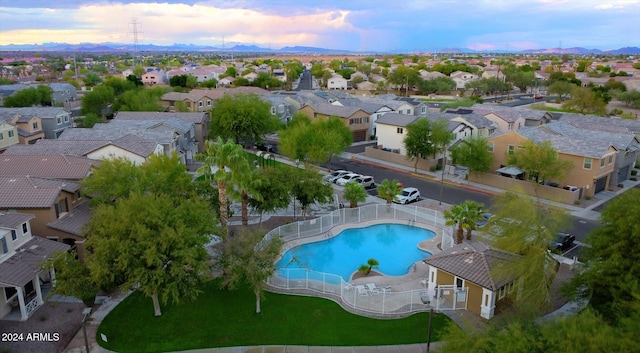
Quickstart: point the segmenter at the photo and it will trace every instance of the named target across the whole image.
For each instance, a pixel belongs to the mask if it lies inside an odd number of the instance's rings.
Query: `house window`
[[[584,161],[583,168],[586,169],[591,169],[592,165],[592,158],[586,157],[585,156]]]
[[[506,286],[502,286],[498,291],[498,297],[499,299],[503,299],[505,297],[506,293]]]
[[[508,153],[509,155],[513,155],[515,150],[515,146],[513,145],[509,145],[508,148]]]
[[[33,129],[38,129],[38,122],[34,122],[32,125]]]
[[[461,278],[456,278],[456,288],[461,289],[464,287],[464,280]]]
[[[4,134],[0,132],[0,140],[3,140],[4,139],[3,135]]]
[[[427,107],[423,106],[422,105],[421,110],[422,113],[426,113],[426,108]]]
[[[15,131],[11,130],[9,131],[8,132],[8,137],[10,138],[14,137],[14,132]]]
[[[271,107],[271,115],[276,115],[276,107]]]
[[[513,128],[513,123],[508,123],[508,130],[512,130]]]
[[[10,286],[8,287],[4,287],[5,295],[5,297],[7,301],[11,299],[17,294],[17,291],[15,287]]]
[[[601,168],[605,166],[605,160],[604,158],[600,160],[600,166]]]
[[[62,123],[62,119],[59,117],[55,120],[57,120],[57,124],[60,125]]]
[[[494,152],[494,142],[488,142],[488,151],[490,152]]]
[[[397,129],[397,133],[399,134],[403,134],[403,128],[399,127]]]
[[[64,121],[65,123],[69,122],[69,116],[65,115],[64,117]]]
[[[203,107],[203,102],[201,101],[198,102],[199,107]]]
[[[16,230],[12,229],[11,232],[11,237],[14,242],[17,238],[17,234]]]
[[[23,233],[24,234],[28,233],[28,227],[27,223],[23,223],[22,225],[22,229]]]
[[[67,212],[68,212],[68,207],[67,200],[66,198],[62,200],[61,200],[57,203],[55,205],[56,218],[59,218]]]
[[[211,100],[207,100],[207,106],[211,106]]]
[[[7,242],[5,237],[1,237],[3,238],[0,238],[0,255],[2,255],[8,253],[8,249]]]
[[[608,158],[608,164],[611,164],[613,160],[613,155],[610,155]]]

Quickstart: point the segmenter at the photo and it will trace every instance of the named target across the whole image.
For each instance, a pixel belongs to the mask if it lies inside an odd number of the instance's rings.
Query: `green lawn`
[[[137,292],[132,294],[107,315],[97,331],[106,335],[109,342],[102,341],[98,333],[98,342],[105,348],[119,352],[152,352],[186,350],[213,347],[264,345],[352,346],[366,346],[415,343],[426,342],[428,327],[429,313],[419,313],[403,319],[372,319],[348,313],[333,301],[320,298],[267,293],[262,302],[262,314],[255,314],[255,298],[248,288],[231,291],[219,290],[217,280],[206,284],[204,291],[196,301],[180,305],[170,305],[162,306],[163,313],[162,317],[153,317],[152,300]],[[439,341],[450,320],[444,314],[434,314],[432,324],[432,341]]]

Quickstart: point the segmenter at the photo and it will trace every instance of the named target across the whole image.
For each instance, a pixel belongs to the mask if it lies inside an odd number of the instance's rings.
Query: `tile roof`
[[[360,100],[355,98],[349,99],[344,99],[337,101],[345,106],[357,107],[370,114],[375,113],[387,105],[377,102],[378,103],[370,102],[364,102]]]
[[[596,139],[587,139],[561,135],[546,128],[543,125],[538,127],[524,127],[515,132],[528,139],[536,143],[541,143],[545,141],[549,141],[555,150],[559,152],[580,156],[584,156],[598,159],[602,158],[608,153],[612,143]]]
[[[55,222],[47,224],[47,226],[53,229],[59,230],[67,233],[72,234],[79,236],[84,236],[83,229],[85,224],[89,223],[91,216],[91,210],[89,206],[89,202],[85,202],[80,205],[72,210],[67,216],[60,219]]]
[[[482,249],[477,249],[467,244],[461,244],[432,256],[424,260],[426,264],[430,265],[483,287],[494,291],[518,277],[516,274],[506,273],[501,273],[500,269],[513,262],[520,257],[518,255],[495,249],[489,248],[485,246],[475,246]]]
[[[62,190],[69,191],[74,191],[80,188],[79,184],[74,182],[58,180],[45,179],[27,176],[22,177],[0,177],[0,190],[4,190],[0,195],[0,208],[7,209],[30,208],[50,208],[54,204],[56,199]]]
[[[56,252],[61,251],[69,251],[70,245],[36,236],[33,236],[30,240],[17,249],[14,255],[0,263],[0,284],[4,286],[22,286],[35,277],[40,271],[40,265],[46,259],[51,257]]]
[[[555,121],[538,127],[542,129],[547,129],[563,136],[592,141],[593,140],[600,140],[612,144],[619,150],[624,150],[628,148],[636,150],[640,147],[637,136],[629,131],[623,131],[618,127],[609,128],[603,124],[576,123],[576,125],[561,121]],[[606,130],[618,130],[614,132]]]
[[[29,154],[34,155],[55,154],[59,154],[75,156],[83,156],[101,147],[108,145],[108,141],[85,140],[87,141],[77,140],[40,139],[35,144],[29,145],[14,145],[5,150],[4,155],[18,155]]]
[[[10,108],[0,107],[0,112],[7,112],[19,115],[26,116],[36,116],[42,119],[51,119],[55,118],[58,114],[70,114],[62,108],[56,107],[32,107],[14,108]]]
[[[85,178],[90,172],[93,166],[97,166],[100,162],[83,157],[58,154],[26,155],[3,155],[0,155],[0,176],[4,177],[19,176],[30,176],[43,178],[58,179],[80,180]]]
[[[200,123],[204,123],[206,120],[207,113],[203,112],[190,112],[186,113],[174,112],[136,112],[120,111],[115,115],[114,120],[155,120],[160,121],[175,118],[196,124]]]
[[[333,105],[329,103],[317,103],[308,105],[317,113],[329,116],[334,116],[344,118],[352,117],[351,116],[362,109],[355,107],[348,107],[336,105]]]
[[[623,119],[614,117],[608,118],[586,115],[564,113],[559,118],[560,121],[571,123],[572,125],[579,126],[585,124],[590,124],[593,126],[599,126],[598,130],[605,130],[612,132],[617,132],[613,129],[626,129],[631,132],[638,133],[640,132],[640,121],[638,120]]]
[[[376,120],[376,124],[385,124],[395,126],[404,127],[410,124],[419,118],[419,117],[412,115],[395,113],[386,113],[382,116]]]
[[[35,215],[23,213],[16,213],[12,212],[10,213],[0,213],[0,228],[16,229],[24,223],[29,221],[31,219],[35,218]]]

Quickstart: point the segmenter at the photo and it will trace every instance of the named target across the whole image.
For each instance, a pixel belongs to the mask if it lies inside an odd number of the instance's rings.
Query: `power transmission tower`
[[[133,61],[133,67],[135,70],[136,62],[137,57],[138,59],[139,52],[138,43],[139,45],[138,38],[138,30],[137,26],[138,22],[137,23],[137,18],[132,18],[131,21],[133,38],[134,40]]]

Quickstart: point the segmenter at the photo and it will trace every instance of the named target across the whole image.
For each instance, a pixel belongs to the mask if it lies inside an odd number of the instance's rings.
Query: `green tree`
[[[148,88],[139,88],[132,90],[128,90],[124,92],[116,98],[113,105],[113,109],[116,111],[149,111],[154,112],[163,111],[164,109],[160,103],[160,98],[166,91],[164,87],[158,87]]]
[[[425,159],[436,151],[435,147],[431,139],[431,122],[425,118],[418,118],[407,126],[407,134],[403,142],[405,147],[407,156],[414,160],[414,171],[417,172],[417,165],[421,159]]]
[[[89,113],[84,116],[80,117],[74,119],[74,121],[79,128],[92,128],[95,124],[100,123],[105,123],[106,119],[103,118],[94,113]]]
[[[84,84],[89,87],[91,87],[95,86],[99,84],[103,81],[97,74],[93,73],[88,73],[83,79]]]
[[[350,129],[344,124],[340,118],[331,116],[327,119],[317,119],[311,123],[306,117],[296,116],[288,128],[280,132],[280,141],[279,148],[282,153],[293,159],[297,159],[301,161],[307,160],[317,163],[327,163],[331,170],[331,161],[334,155],[340,153],[350,146],[353,140],[353,135]]]
[[[564,100],[565,96],[571,94],[576,86],[566,81],[557,81],[553,83],[548,87],[548,93],[551,94],[557,94],[559,98],[560,101]]]
[[[601,226],[593,230],[584,241],[591,245],[585,248],[584,259],[587,267],[573,279],[573,286],[574,292],[577,296],[590,299],[590,305],[601,315],[611,322],[615,322],[627,316],[638,302],[640,295],[640,238],[640,189],[630,189],[614,199],[602,210],[600,221]]]
[[[391,205],[392,202],[396,197],[403,190],[398,180],[392,180],[384,179],[377,187],[378,197],[382,198],[382,199],[386,200],[387,205]]]
[[[492,235],[492,245],[501,250],[521,255],[519,259],[510,265],[496,270],[496,277],[515,273],[520,275],[520,290],[517,298],[518,308],[523,314],[530,313],[536,314],[547,308],[550,301],[550,287],[559,265],[549,252],[548,245],[553,239],[555,233],[568,226],[568,215],[565,210],[549,209],[538,204],[535,200],[511,191],[503,194],[494,201],[491,208],[495,216],[490,221],[487,227]]]
[[[350,207],[354,208],[358,207],[358,203],[364,202],[368,195],[363,185],[359,183],[355,182],[350,182],[345,184],[343,194],[344,198],[350,203]]]
[[[213,231],[213,218],[205,202],[194,195],[190,197],[178,198],[165,194],[141,193],[137,192],[116,201],[115,204],[102,204],[95,209],[93,216],[87,225],[87,247],[93,250],[87,261],[93,279],[103,287],[120,286],[123,290],[135,289],[152,298],[155,316],[161,316],[160,301],[178,303],[188,299],[193,299],[201,292],[199,288],[209,274],[208,255],[204,247]]]
[[[209,136],[214,139],[220,137],[224,140],[229,139],[233,139],[237,144],[250,141],[255,142],[262,141],[262,136],[266,133],[276,130],[279,126],[279,122],[275,116],[271,115],[271,107],[269,103],[256,94],[247,94],[240,93],[233,95],[224,95],[215,101],[213,105]]]
[[[263,197],[259,199],[252,197],[249,198],[249,206],[260,213],[260,222],[261,224],[264,212],[272,212],[287,207],[291,201],[289,182],[289,176],[290,170],[279,168],[261,168],[259,177],[261,181],[256,187],[257,193]]]
[[[333,190],[331,186],[323,181],[321,175],[314,170],[304,168],[306,169],[296,169],[292,183],[291,190],[292,195],[301,205],[303,220],[306,216],[306,212],[309,206],[314,203],[328,203],[332,198]]]
[[[207,141],[205,145],[205,152],[196,154],[195,159],[203,162],[203,166],[196,171],[204,176],[208,179],[217,184],[218,188],[220,211],[220,220],[222,228],[221,233],[224,240],[228,233],[228,209],[229,199],[227,195],[228,190],[233,187],[240,175],[247,173],[250,167],[242,146],[236,144],[231,140],[224,142],[222,138],[218,138],[216,142]]]
[[[591,114],[606,115],[606,104],[602,98],[596,96],[589,88],[578,87],[574,87],[571,93],[571,98],[563,103],[562,107],[565,109],[575,110],[583,114]]]
[[[475,136],[463,140],[451,149],[452,163],[462,165],[468,168],[470,173],[477,172],[487,172],[490,168],[494,159],[493,153],[489,149],[489,144],[486,138],[479,136]]]
[[[475,227],[477,222],[482,219],[481,215],[484,210],[484,206],[473,201],[468,200],[460,204],[452,206],[450,210],[444,210],[445,225],[450,226],[457,226],[456,231],[455,244],[461,244],[464,238],[464,231],[467,230],[467,239],[470,240],[472,231]]]
[[[86,115],[90,113],[94,113],[98,116],[103,116],[103,112],[109,105],[113,103],[115,97],[114,88],[107,86],[101,85],[96,87],[90,92],[86,93],[83,98],[81,104],[81,114]]]
[[[135,65],[135,66],[133,69],[133,75],[135,75],[137,77],[141,77],[145,72],[145,70],[142,64],[139,63]]]
[[[66,296],[71,296],[82,300],[87,307],[93,307],[95,299],[99,287],[91,277],[89,269],[86,264],[76,259],[75,252],[58,252],[51,258],[41,265],[42,269],[50,270],[51,268],[55,268],[55,280],[52,290],[48,296],[55,294]]]
[[[622,102],[628,107],[631,106],[636,108],[640,107],[640,91],[634,89],[629,91],[621,92],[619,91],[615,93],[617,99]]]
[[[525,172],[528,179],[534,182],[536,195],[540,184],[546,181],[553,180],[562,180],[568,171],[573,168],[573,164],[569,161],[558,158],[558,154],[549,140],[538,143],[528,140],[510,156],[509,154],[508,163],[517,167]]]
[[[434,94],[432,93],[448,94],[456,88],[456,83],[451,78],[447,77],[437,77],[432,79],[426,80],[418,80],[417,85],[418,89],[424,94]],[[470,82],[475,82],[474,80]]]
[[[430,138],[434,151],[433,151],[435,159],[437,153],[444,153],[444,158],[446,158],[446,153],[447,147],[450,143],[453,138],[453,134],[449,130],[448,126],[449,122],[445,118],[441,118],[431,123],[431,127]]]
[[[248,285],[252,288],[255,295],[256,303],[256,313],[261,313],[261,301],[266,282],[276,271],[275,263],[281,252],[283,243],[281,238],[276,236],[268,238],[264,237],[265,233],[261,231],[252,231],[248,229],[244,229],[240,233],[226,240],[223,244],[223,251],[219,261],[219,266],[224,268],[223,286],[233,289],[244,283]]]
[[[12,95],[5,98],[4,101],[4,106],[9,107],[31,107],[40,104],[40,93],[34,86],[29,88],[25,88],[18,91]]]

